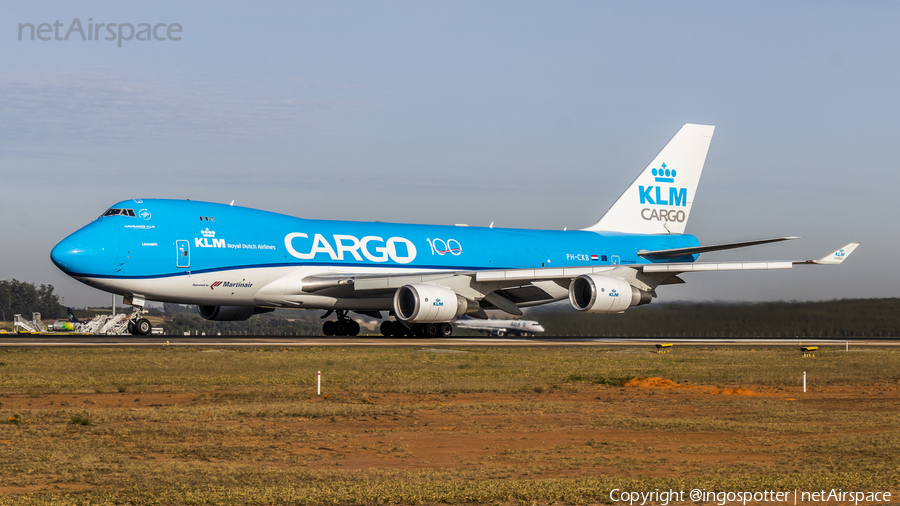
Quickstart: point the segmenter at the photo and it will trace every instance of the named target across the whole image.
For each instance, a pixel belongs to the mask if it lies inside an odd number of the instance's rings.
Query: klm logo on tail
[[[584,230],[600,232],[615,232],[641,234],[684,234],[703,168],[714,128],[708,125],[685,124],[650,163],[646,165],[634,181],[598,222]]]
[[[687,188],[680,188],[673,186],[664,187],[659,185],[645,186],[639,184],[638,189],[640,204],[645,205],[687,207]],[[668,209],[657,210],[659,209],[643,208],[640,216],[645,220],[671,221],[682,222],[686,219],[684,210]],[[669,183],[674,184],[678,172],[674,169],[669,169],[664,162],[660,168],[653,168],[651,172],[656,183]]]

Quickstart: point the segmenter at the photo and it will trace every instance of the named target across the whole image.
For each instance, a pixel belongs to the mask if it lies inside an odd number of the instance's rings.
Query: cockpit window
[[[137,217],[133,209],[110,208],[100,217],[113,216],[122,216]]]

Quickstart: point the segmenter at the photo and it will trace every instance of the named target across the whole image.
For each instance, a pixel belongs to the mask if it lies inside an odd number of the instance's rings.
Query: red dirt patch
[[[684,390],[692,390],[715,395],[732,395],[745,396],[764,395],[745,388],[722,388],[706,385],[686,385],[680,384],[671,380],[659,377],[635,377],[623,384],[627,387],[635,387],[645,389]]]

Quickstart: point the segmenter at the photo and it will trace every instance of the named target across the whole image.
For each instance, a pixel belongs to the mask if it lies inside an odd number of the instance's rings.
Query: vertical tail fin
[[[715,126],[685,124],[598,222],[583,230],[647,234],[683,234],[685,229]]]

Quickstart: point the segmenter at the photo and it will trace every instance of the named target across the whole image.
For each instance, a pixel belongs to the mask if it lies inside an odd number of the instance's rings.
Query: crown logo
[[[674,179],[676,175],[676,171],[673,169],[671,170],[667,168],[664,162],[659,169],[655,168],[651,170],[652,175],[655,176],[655,182],[661,182],[674,183]]]
[[[205,237],[215,237],[215,231],[213,231],[208,228],[204,229],[206,230],[201,230],[201,234]]]

